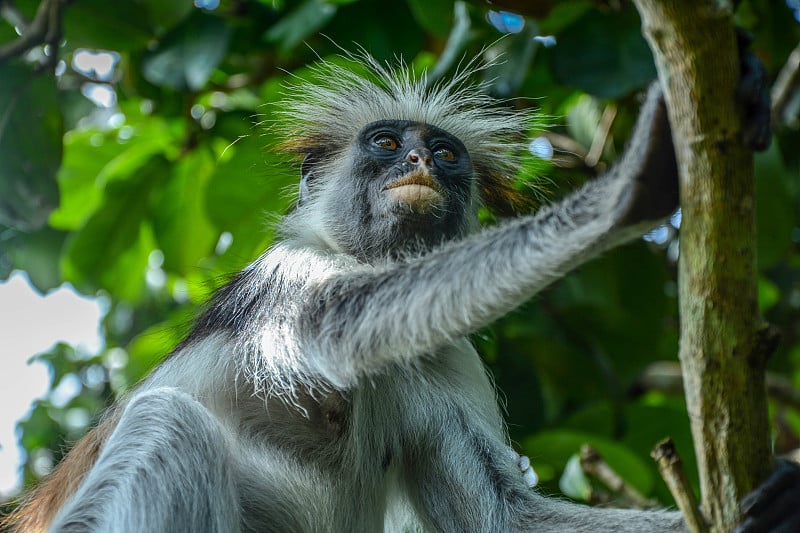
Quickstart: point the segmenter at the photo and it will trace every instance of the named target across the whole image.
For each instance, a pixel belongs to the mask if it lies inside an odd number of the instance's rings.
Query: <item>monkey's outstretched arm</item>
[[[359,376],[378,370],[393,362],[406,361],[435,350],[456,338],[474,332],[516,307],[574,267],[610,247],[642,234],[642,222],[663,218],[675,208],[677,200],[677,179],[668,124],[659,89],[650,90],[628,150],[617,167],[556,204],[545,208],[533,216],[522,218],[445,246],[421,256],[376,267],[351,265],[336,274],[336,267],[319,258],[321,264],[313,267],[306,258],[304,265],[276,265],[276,273],[292,270],[332,272],[317,283],[312,280],[305,290],[309,293],[295,300],[307,303],[297,310],[297,333],[311,373],[320,373],[335,386],[350,386]]]

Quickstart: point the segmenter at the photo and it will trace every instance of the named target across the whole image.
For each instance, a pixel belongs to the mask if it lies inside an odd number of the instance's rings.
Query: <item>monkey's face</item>
[[[361,237],[358,247],[382,254],[421,246],[428,247],[462,234],[469,228],[473,215],[473,168],[468,152],[460,140],[442,129],[422,123],[397,120],[385,120],[368,124],[362,129],[353,145],[353,160],[351,197],[347,207],[342,206],[358,224],[357,232]]]
[[[374,192],[379,190],[375,207],[381,210],[398,213],[405,218],[423,218],[427,214],[442,212],[448,208],[448,198],[452,193],[463,194],[459,189],[468,189],[471,166],[468,155],[462,144],[457,138],[438,128],[423,124],[404,121],[382,121],[369,124],[363,129],[357,142],[359,164],[369,168],[374,176]]]
[[[334,247],[368,262],[412,252],[424,251],[444,241],[463,235],[476,227],[478,204],[473,166],[468,152],[460,140],[442,129],[424,123],[401,120],[382,120],[365,125],[347,149],[326,154],[308,153],[302,167],[300,205],[315,215],[309,219],[320,222],[324,240],[332,243]]]
[[[473,172],[469,154],[461,141],[442,129],[422,123],[403,120],[383,120],[365,125],[354,142],[352,148],[352,170],[349,177],[350,183],[349,201],[339,207],[358,239],[348,251],[369,260],[371,255],[383,256],[432,246],[462,234],[470,227],[470,218],[475,216],[470,206],[473,202]]]

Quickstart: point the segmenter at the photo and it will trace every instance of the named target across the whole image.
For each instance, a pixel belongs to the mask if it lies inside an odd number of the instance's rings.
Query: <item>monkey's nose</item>
[[[432,153],[428,150],[424,148],[415,148],[410,150],[406,156],[406,160],[415,165],[416,166],[422,165],[426,167],[430,167],[432,163]]]

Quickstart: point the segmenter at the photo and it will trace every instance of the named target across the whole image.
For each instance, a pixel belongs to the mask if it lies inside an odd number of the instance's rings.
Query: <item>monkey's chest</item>
[[[266,404],[257,398],[239,399],[242,431],[259,441],[274,443],[304,460],[325,458],[332,465],[341,464],[344,458],[368,450],[376,465],[386,466],[409,449],[423,449],[456,422],[501,435],[502,423],[495,399],[495,394],[479,356],[465,339],[410,365],[395,365],[376,375],[363,377],[358,385],[348,390],[311,391],[300,389],[291,405],[283,399],[267,399]]]
[[[494,389],[481,360],[466,338],[411,365],[397,365],[379,376],[364,379],[362,385],[350,392],[350,410],[347,414],[348,419],[347,430],[352,438],[364,437],[360,432],[368,428],[374,439],[381,439],[388,447],[403,448],[414,445],[416,441],[427,442],[438,437],[455,423],[461,423],[502,436],[502,421],[496,401]]]

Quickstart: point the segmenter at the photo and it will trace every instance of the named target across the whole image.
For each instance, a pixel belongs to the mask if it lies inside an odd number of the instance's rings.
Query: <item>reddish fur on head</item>
[[[0,519],[0,530],[24,533],[34,533],[45,532],[66,500],[75,492],[96,461],[103,446],[117,425],[119,417],[112,412],[100,424],[79,440],[68,454],[41,483],[21,499],[19,507],[9,515]]]

